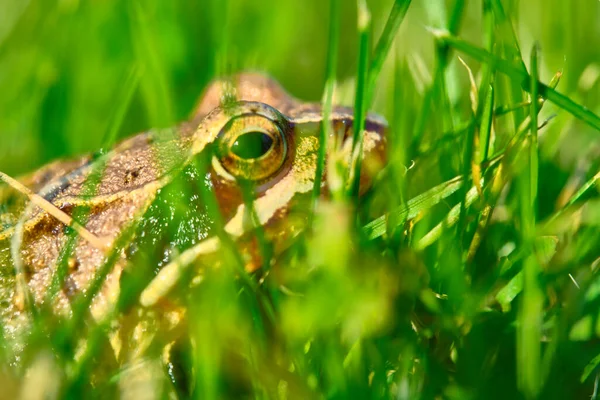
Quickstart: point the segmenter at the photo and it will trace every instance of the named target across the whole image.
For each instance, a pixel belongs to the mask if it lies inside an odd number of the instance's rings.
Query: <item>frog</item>
[[[73,315],[73,302],[84,293],[92,297],[87,304],[92,318],[99,322],[108,317],[122,295],[122,280],[129,274],[140,276],[137,265],[146,264],[142,286],[132,291],[135,306],[171,315],[171,320],[181,321],[183,312],[165,307],[175,287],[197,284],[202,270],[218,267],[220,256],[225,249],[233,247],[245,272],[251,274],[277,264],[277,259],[307,226],[315,185],[322,126],[328,122],[332,128],[326,138],[325,173],[318,184],[322,197],[331,191],[331,163],[341,161],[349,165],[352,159],[354,110],[348,107],[334,106],[324,123],[322,104],[302,101],[288,94],[276,80],[262,73],[245,72],[211,81],[188,119],[171,128],[148,130],[121,141],[110,150],[73,159],[56,161],[16,180],[3,175],[7,184],[0,189],[0,246],[0,262],[4,268],[1,287],[3,300],[2,320],[11,322],[27,316],[28,308],[50,303],[54,312],[68,317]],[[362,167],[359,179],[361,194],[368,190],[373,174],[385,164],[387,122],[377,114],[368,113],[362,135]],[[58,287],[51,289],[60,264],[65,275]],[[116,339],[110,343],[117,354],[121,346]],[[262,254],[261,248],[267,242],[270,255]],[[176,204],[184,204],[183,211],[176,210]]]

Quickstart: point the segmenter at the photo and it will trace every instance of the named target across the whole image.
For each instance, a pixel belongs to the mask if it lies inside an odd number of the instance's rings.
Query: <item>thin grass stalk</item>
[[[258,300],[265,308],[266,313],[271,323],[275,322],[275,315],[269,300],[259,288],[258,284],[246,271],[242,255],[231,237],[225,230],[225,224],[220,211],[215,193],[207,187],[201,181],[198,185],[202,200],[206,205],[208,214],[213,216],[215,224],[215,233],[223,245],[224,250],[232,257],[233,261],[234,273],[238,274],[243,285],[258,296]],[[209,155],[198,157],[195,166],[199,172],[197,176],[205,176],[207,170],[210,163]],[[244,199],[247,203],[247,194]]]
[[[490,84],[486,93],[485,101],[480,123],[479,132],[479,157],[478,162],[481,163],[485,162],[488,158],[490,151],[490,144],[493,116],[493,109],[495,93],[494,86]]]
[[[473,123],[467,131],[464,143],[463,158],[463,182],[469,182],[472,178],[471,172],[474,150],[475,127]],[[466,184],[462,189],[462,197],[460,209],[460,216],[458,225],[459,243],[459,247],[462,246],[463,241],[462,239],[465,233],[467,207],[468,207],[467,203],[468,191],[466,190],[467,186]]]
[[[371,104],[375,86],[385,60],[393,43],[395,37],[412,1],[410,0],[396,0],[393,5],[381,36],[374,50],[371,63],[369,68],[367,88],[368,92],[367,105]]]
[[[365,0],[358,0],[358,17],[357,26],[359,38],[359,46],[357,76],[354,110],[353,137],[351,160],[349,167],[349,196],[356,203],[358,199],[360,178],[363,134],[367,109],[367,89],[366,85],[368,71],[369,49],[369,40],[371,20],[371,16]]]
[[[488,48],[489,52],[497,54],[501,58],[512,60],[520,65],[521,68],[525,69],[523,58],[519,43],[513,26],[513,22],[505,12],[503,4],[498,0],[491,0],[491,7],[495,22],[497,34],[497,44],[495,49]],[[507,97],[509,103],[520,103],[524,98],[520,82],[501,79],[501,87],[505,90]],[[521,109],[517,109],[514,114],[510,115],[509,119],[512,123],[514,130],[518,131],[519,124],[527,117],[527,110]],[[501,103],[505,99],[500,99]]]
[[[538,162],[537,151],[537,124],[538,102],[536,101],[538,93],[537,82],[538,74],[537,45],[534,45],[531,56],[531,85],[530,90],[532,99],[530,108],[531,128],[529,139],[529,152],[523,174],[520,180],[522,240],[527,254],[523,267],[523,296],[518,318],[519,324],[517,336],[517,366],[519,386],[526,398],[532,399],[537,398],[542,386],[541,377],[541,328],[543,308],[543,294],[539,284],[540,267],[536,259],[534,243],[535,235],[537,188]]]
[[[406,118],[405,113],[401,113],[403,101],[406,97],[403,95],[407,92],[402,88],[403,76],[399,57],[395,57],[394,72],[394,88],[392,98],[393,127],[389,143],[390,149],[388,152],[390,159],[390,165],[392,174],[394,193],[390,204],[393,208],[406,206],[406,181],[405,177],[406,173],[406,151],[410,140],[407,130],[402,129],[403,118]],[[388,237],[393,239],[396,235],[398,224],[396,221],[388,219],[387,223],[388,233]]]
[[[492,125],[493,109],[495,97],[494,80],[494,70],[487,64],[482,64],[482,79],[480,87],[479,96],[480,106],[483,101],[483,107],[478,107],[479,133],[479,157],[478,162],[481,163],[485,161],[489,154],[489,150]],[[485,47],[488,52],[493,52],[494,42],[494,17],[490,0],[484,0],[482,7],[484,30],[484,39]]]
[[[481,62],[487,63],[491,65],[500,72],[523,84],[523,89],[530,93],[531,89],[531,76],[524,70],[510,62],[499,58],[481,48],[473,45],[446,32],[438,31],[433,33],[454,48],[468,55]],[[553,103],[560,108],[563,109],[600,132],[600,117],[595,114],[587,108],[576,103],[568,97],[559,93],[553,88],[538,81],[536,85],[538,91],[538,95]]]
[[[335,87],[338,59],[338,55],[340,28],[340,0],[330,0],[330,12],[329,25],[328,46],[325,87],[323,98],[323,115],[320,126],[319,149],[317,162],[312,196],[311,219],[316,207],[321,190],[321,183],[325,166],[325,159],[328,143],[328,139],[331,135],[332,128],[330,121],[330,117],[332,110],[333,95]]]
[[[436,55],[434,71],[433,75],[434,79],[430,87],[428,87],[424,96],[421,110],[416,119],[413,131],[410,157],[412,157],[417,151],[418,145],[425,131],[434,101],[436,91],[440,91],[443,98],[443,103],[449,104],[445,82],[444,74],[447,67],[450,54],[447,46],[441,43],[436,43]],[[455,35],[460,27],[461,16],[465,1],[457,0],[455,4],[447,25],[447,30]],[[453,130],[452,116],[444,115],[444,126],[440,131],[449,131]]]

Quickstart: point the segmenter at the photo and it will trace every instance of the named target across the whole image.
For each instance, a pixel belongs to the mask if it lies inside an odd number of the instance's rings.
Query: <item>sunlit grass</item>
[[[578,0],[567,6],[558,1],[438,1],[222,2],[216,0],[201,4],[125,2],[31,2],[26,6],[0,5],[0,108],[0,170],[17,176],[54,159],[95,151],[102,172],[102,156],[119,139],[147,129],[168,127],[187,117],[206,83],[213,77],[245,69],[270,72],[296,97],[323,103],[325,116],[338,99],[355,108],[354,142],[359,148],[367,110],[372,109],[388,118],[388,160],[369,193],[359,199],[356,181],[347,182],[348,193],[325,196],[316,184],[308,206],[311,225],[277,255],[259,225],[253,234],[264,265],[254,274],[244,272],[243,249],[225,232],[214,192],[181,177],[165,188],[151,218],[191,209],[185,194],[197,190],[222,246],[217,268],[205,268],[200,280],[191,268],[181,270],[181,279],[165,301],[147,310],[138,306],[140,294],[156,273],[152,241],[139,240],[144,218],[137,218],[119,237],[86,292],[74,298],[71,316],[55,316],[50,307],[34,308],[32,329],[14,332],[10,315],[3,311],[0,380],[7,396],[170,398],[433,398],[597,398],[600,360],[600,284],[596,275],[600,258],[598,182],[600,175],[600,3]],[[90,304],[119,256],[133,243],[139,249],[121,280],[119,304],[96,322],[89,315]],[[0,242],[0,291],[3,310],[10,307],[14,277],[8,244]],[[47,302],[60,290],[77,235],[71,231],[72,239],[62,251]],[[200,157],[185,168],[203,177],[210,160]],[[250,188],[242,188],[250,219],[256,225]],[[331,127],[323,123],[320,140],[325,142]],[[96,190],[97,178],[86,183],[91,194]],[[88,210],[79,209],[77,218],[84,223]],[[321,152],[319,174],[327,174]],[[173,321],[181,309],[186,314],[176,325]],[[0,202],[0,215],[12,204]],[[171,236],[170,230],[147,233]],[[559,17],[545,10],[562,10]]]

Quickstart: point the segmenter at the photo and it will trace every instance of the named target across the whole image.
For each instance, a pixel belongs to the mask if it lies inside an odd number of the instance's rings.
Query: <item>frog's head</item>
[[[322,108],[320,104],[304,103],[290,96],[273,79],[257,74],[240,74],[228,80],[216,81],[209,86],[191,119],[193,128],[186,135],[191,141],[191,154],[195,157],[203,156],[203,164],[207,173],[204,180],[214,193],[223,218],[224,230],[234,239],[249,272],[257,270],[265,262],[255,231],[261,229],[275,258],[289,246],[295,236],[305,228],[308,219],[319,155]],[[335,106],[330,116],[331,130],[325,155],[326,164],[321,185],[321,194],[326,195],[335,189],[339,190],[344,179],[333,179],[332,169],[350,162],[353,136],[353,109]],[[370,185],[374,173],[383,167],[385,155],[385,138],[386,122],[379,116],[369,114],[366,119],[363,141],[363,155],[359,190],[363,194]],[[208,238],[180,255],[183,260],[197,260],[202,264],[213,265],[222,245],[219,238],[214,235],[214,221],[210,218],[204,231],[195,236]],[[168,290],[179,275],[181,259],[164,267],[142,296],[142,304],[151,305]]]
[[[227,231],[233,236],[242,236],[248,232],[247,211],[240,188],[240,183],[249,183],[253,189],[255,198],[253,205],[258,222],[265,230],[269,238],[283,243],[273,243],[277,247],[284,247],[291,236],[298,232],[305,218],[314,185],[320,144],[319,137],[323,117],[321,105],[301,102],[287,94],[275,81],[263,75],[245,73],[228,80],[217,81],[210,85],[196,111],[195,119],[200,119],[193,146],[196,153],[213,144],[214,150],[210,167],[213,185],[224,216]],[[334,107],[330,117],[331,127],[326,154],[326,166],[321,186],[323,193],[328,193],[341,183],[340,178],[334,179],[331,173],[334,163],[347,166],[350,160],[353,134],[353,109],[343,107]],[[363,165],[361,169],[360,190],[362,194],[369,186],[375,171],[381,170],[385,155],[385,143],[384,132],[387,126],[383,118],[370,113],[366,120],[363,142]],[[248,269],[254,269],[255,265],[249,265]]]

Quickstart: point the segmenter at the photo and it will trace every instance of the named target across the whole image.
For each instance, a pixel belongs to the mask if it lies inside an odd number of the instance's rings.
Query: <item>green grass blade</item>
[[[531,181],[530,185],[531,189],[531,207],[533,211],[534,225],[537,213],[537,197],[539,161],[538,146],[538,121],[539,105],[537,100],[538,96],[538,58],[537,43],[532,50],[531,61],[531,87],[530,91],[531,97],[530,113],[531,123],[531,134],[530,155],[530,170]]]
[[[493,109],[495,99],[494,76],[494,69],[489,65],[485,63],[482,67],[482,80],[480,85],[479,96],[478,114],[480,123],[479,128],[479,155],[478,162],[481,163],[486,160],[490,152],[489,146],[492,127]],[[493,52],[494,42],[494,17],[490,0],[484,0],[482,7],[484,30],[484,39],[485,49],[489,52]]]
[[[415,218],[418,214],[432,207],[456,192],[462,187],[463,183],[462,177],[456,177],[437,186],[409,200],[405,206],[402,206],[386,215],[378,218],[372,221],[363,227],[363,232],[365,237],[370,240],[382,236],[386,231],[387,219],[396,221],[398,227],[408,220]]]
[[[380,38],[374,50],[371,63],[369,69],[367,86],[369,93],[367,104],[371,104],[373,94],[377,79],[380,73],[388,53],[392,45],[394,39],[411,3],[411,0],[395,0],[392,9]]]
[[[371,16],[365,0],[358,0],[358,23],[357,23],[359,39],[358,65],[354,109],[353,140],[351,162],[349,166],[349,186],[350,190],[349,195],[356,203],[358,200],[362,153],[363,137],[362,137],[365,125],[365,120],[368,106],[367,101],[368,92],[367,82],[369,51]]]
[[[547,230],[551,226],[553,222],[557,220],[579,200],[593,189],[595,189],[598,181],[600,180],[600,172],[597,172],[592,178],[585,182],[579,190],[571,196],[571,197],[563,207],[552,215],[539,229],[543,232]]]
[[[469,207],[480,197],[476,187],[471,187],[467,192],[460,204],[455,205],[449,212],[442,222],[439,223],[418,241],[414,246],[415,250],[421,251],[431,245],[442,236],[444,230],[450,228],[459,221],[460,221],[463,210]]]
[[[474,150],[475,124],[473,123],[467,131],[467,134],[465,138],[464,143],[462,166],[463,178],[464,182],[469,182],[471,177]],[[461,239],[465,233],[466,216],[468,204],[467,203],[469,190],[466,190],[466,184],[462,189],[462,199],[460,207],[460,215],[458,227],[460,234],[459,243],[464,243]],[[476,117],[472,115],[472,120]]]
[[[427,88],[421,109],[417,117],[413,130],[413,141],[411,148],[412,153],[416,153],[418,146],[427,127],[427,123],[430,118],[432,109],[436,104],[436,100],[441,103],[442,126],[437,130],[444,131],[449,131],[454,130],[452,113],[449,100],[445,76],[449,61],[450,54],[447,46],[440,42],[436,42],[436,55],[434,71],[433,75],[434,79],[430,87]],[[461,16],[464,9],[464,1],[460,0],[455,3],[450,17],[448,21],[444,21],[449,31],[456,34],[460,26]],[[425,7],[430,7],[430,13],[434,14],[439,5],[433,2],[429,3],[425,3]]]
[[[327,58],[326,77],[323,99],[322,117],[320,129],[319,148],[312,197],[312,208],[313,212],[320,195],[322,178],[325,165],[325,159],[327,147],[327,140],[331,135],[331,130],[330,116],[332,111],[333,93],[335,88],[337,67],[338,63],[338,55],[340,28],[340,0],[330,0],[330,6],[329,29]]]
[[[486,161],[490,152],[490,140],[492,127],[494,100],[494,86],[489,84],[485,99],[479,131],[479,158],[478,162],[481,163]]]
[[[115,144],[118,133],[123,123],[127,110],[131,103],[134,93],[138,89],[141,76],[141,70],[137,64],[132,65],[120,91],[115,98],[117,101],[117,106],[114,112],[109,126],[103,139],[102,148],[105,149],[111,148]]]
[[[156,34],[148,17],[145,8],[149,5],[136,1],[129,4],[131,14],[132,18],[135,22],[133,26],[135,39],[134,46],[138,65],[144,65],[143,74],[141,78],[140,85],[151,122],[154,127],[166,127],[173,123],[174,119],[173,103],[169,83],[166,75],[164,62],[156,50],[155,44],[156,38]]]
[[[508,76],[512,79],[521,82],[524,90],[531,92],[533,85],[531,83],[531,78],[527,71],[505,60],[500,59],[488,52],[461,39],[451,35],[448,32],[436,31],[435,36],[442,40],[450,46],[472,57],[481,62],[484,62],[492,66],[500,72]],[[568,97],[559,93],[551,87],[537,81],[536,89],[537,88],[539,95],[563,109],[592,127],[600,131],[600,117],[585,107],[576,103]]]
[[[519,373],[519,385],[526,398],[532,399],[537,398],[542,387],[541,366],[541,329],[544,298],[539,283],[539,277],[541,270],[536,257],[534,244],[535,232],[537,189],[538,163],[537,150],[537,116],[538,112],[537,91],[538,62],[537,57],[537,45],[534,45],[531,56],[531,95],[532,99],[530,108],[531,130],[529,141],[529,152],[522,175],[519,179],[519,187],[520,191],[522,238],[527,254],[523,267],[523,295],[518,319],[519,323],[517,338],[517,365]]]
[[[489,52],[494,54],[503,59],[512,60],[516,63],[523,69],[525,69],[525,65],[518,40],[513,25],[512,15],[507,15],[501,0],[491,0],[491,7],[493,18],[495,22],[495,30],[496,42],[494,47],[485,47]],[[499,103],[507,102],[509,104],[519,103],[523,101],[524,97],[523,91],[521,87],[521,82],[514,81],[503,77],[499,77],[499,84],[497,88],[499,96]],[[508,117],[508,124],[506,128],[512,127],[516,131],[527,114],[525,109],[517,109],[514,113]],[[514,7],[514,4],[509,4],[508,7]]]

